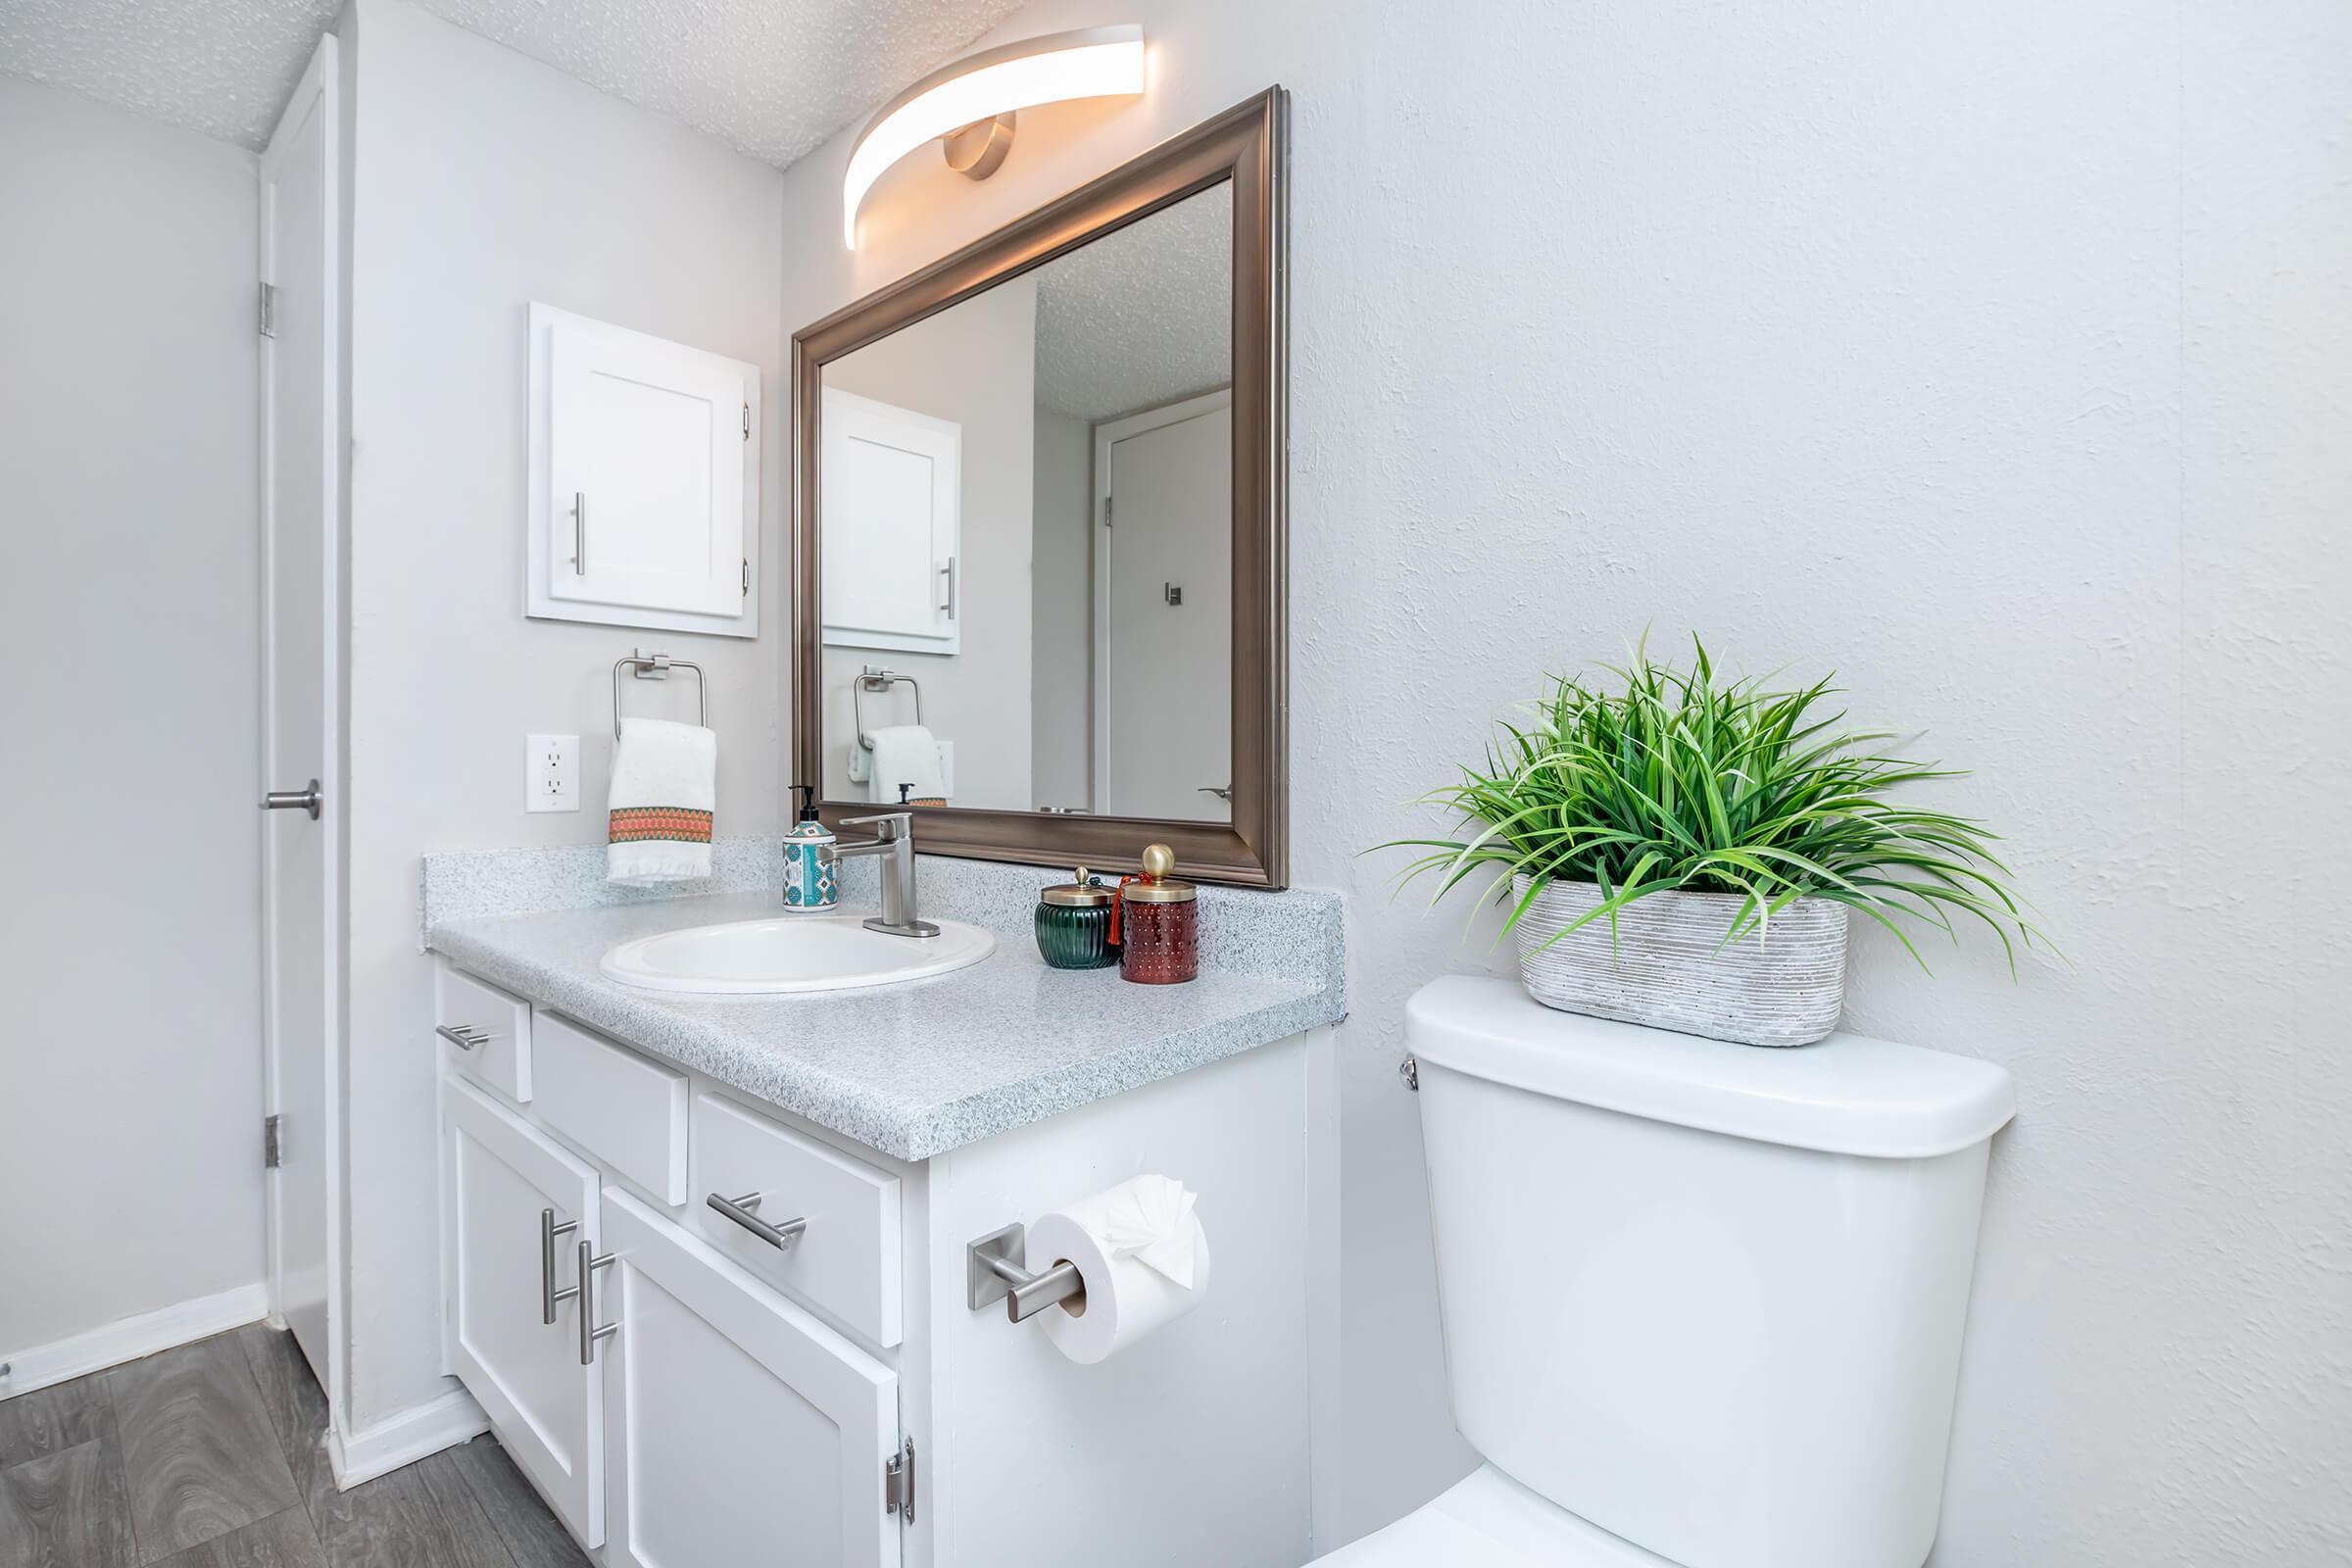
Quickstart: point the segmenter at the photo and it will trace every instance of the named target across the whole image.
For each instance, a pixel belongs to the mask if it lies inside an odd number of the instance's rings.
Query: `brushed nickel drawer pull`
[[[554,1208],[542,1208],[540,1223],[540,1250],[542,1269],[542,1291],[543,1324],[552,1326],[557,1320],[557,1304],[580,1294],[577,1285],[559,1291],[554,1282],[556,1245],[558,1238],[577,1231],[577,1221],[556,1222]]]
[[[790,1251],[795,1242],[808,1228],[807,1217],[797,1217],[780,1225],[772,1225],[757,1216],[755,1211],[762,1200],[762,1194],[756,1192],[733,1199],[724,1198],[714,1192],[707,1196],[708,1206],[779,1250]]]
[[[582,1366],[594,1365],[596,1344],[617,1333],[618,1322],[594,1327],[595,1313],[594,1272],[615,1262],[615,1253],[596,1254],[591,1241],[581,1240],[578,1245],[579,1340],[579,1361]]]

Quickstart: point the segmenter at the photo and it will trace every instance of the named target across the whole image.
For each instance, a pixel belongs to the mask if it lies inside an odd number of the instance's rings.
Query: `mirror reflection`
[[[824,794],[830,801],[943,804],[954,808],[1084,812],[1223,822],[1230,819],[1232,520],[1231,186],[1219,183],[823,366],[819,427]]]

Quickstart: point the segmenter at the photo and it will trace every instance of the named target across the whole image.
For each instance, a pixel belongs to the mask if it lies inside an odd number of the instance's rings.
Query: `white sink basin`
[[[825,991],[894,984],[942,974],[979,962],[993,953],[995,938],[985,929],[955,921],[937,921],[941,934],[928,938],[902,937],[869,930],[854,915],[788,915],[696,927],[629,941],[613,947],[600,960],[600,970],[611,979],[647,989],[710,994],[760,994]]]

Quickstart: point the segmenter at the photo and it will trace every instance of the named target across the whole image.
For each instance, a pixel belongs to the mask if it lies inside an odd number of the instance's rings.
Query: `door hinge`
[[[262,336],[275,338],[276,302],[278,291],[275,285],[265,281],[259,284],[259,329]]]
[[[911,1525],[915,1519],[915,1447],[910,1438],[904,1442],[901,1452],[884,1461],[886,1514],[898,1514],[905,1524]]]
[[[1106,528],[1112,526],[1113,498],[1106,495],[1103,506],[1103,524]]]
[[[749,570],[748,558],[742,558],[741,586],[743,596],[748,597],[749,587]]]
[[[742,428],[743,438],[747,443],[751,438],[751,412],[747,401],[742,406]]]
[[[265,1117],[264,1144],[265,1169],[281,1168],[283,1161],[282,1114],[271,1113]]]

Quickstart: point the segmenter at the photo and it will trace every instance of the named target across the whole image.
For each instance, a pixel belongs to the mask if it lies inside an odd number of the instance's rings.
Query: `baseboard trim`
[[[338,1491],[344,1491],[469,1440],[490,1429],[489,1418],[469,1394],[460,1387],[418,1406],[395,1414],[357,1433],[346,1433],[338,1421],[330,1427],[326,1442],[329,1463]]]
[[[0,1354],[10,1371],[0,1378],[0,1400],[127,1362],[266,1318],[270,1308],[267,1286],[259,1282],[134,1316],[41,1346]]]

